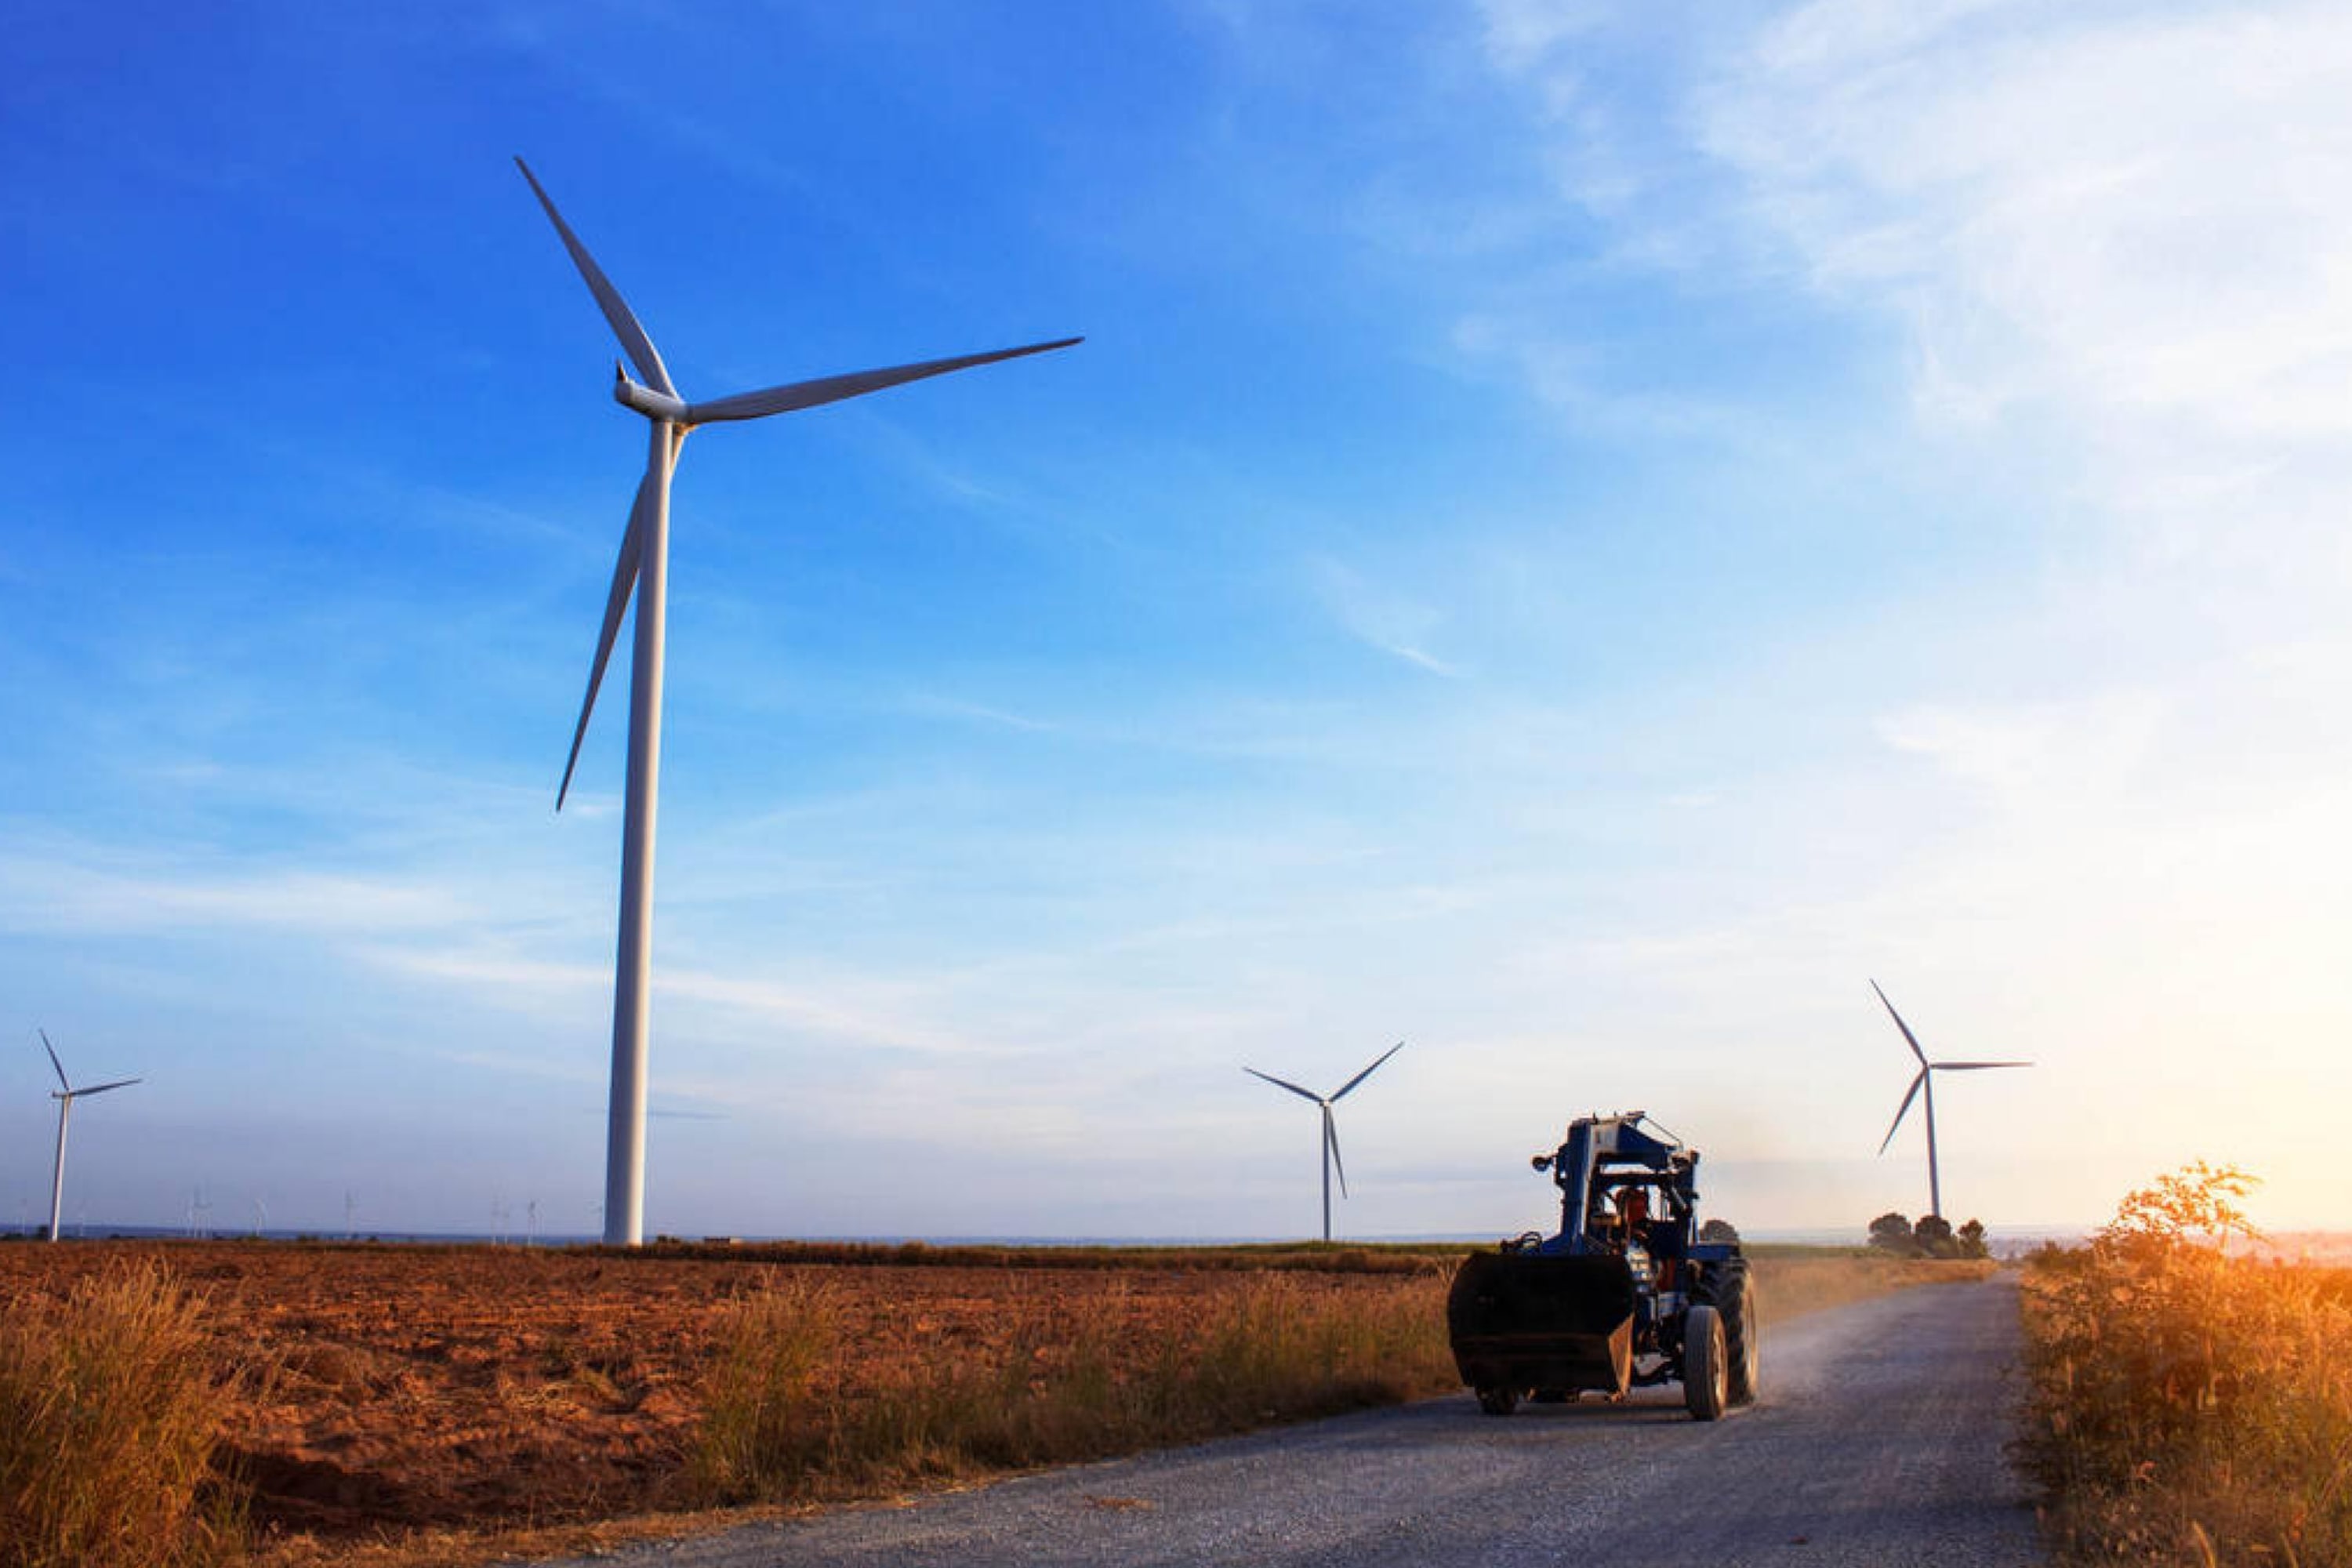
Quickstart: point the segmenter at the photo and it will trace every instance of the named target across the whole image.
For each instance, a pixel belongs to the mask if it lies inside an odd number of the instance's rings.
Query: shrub
[[[2352,1500],[2345,1486],[2352,1452],[2352,1300],[2340,1271],[2262,1263],[2230,1248],[2253,1233],[2236,1205],[2253,1180],[2236,1169],[2196,1163],[2129,1195],[2088,1248],[2036,1253],[2028,1300],[2029,1365],[2034,1393],[2025,1453],[2053,1500],[2045,1512],[2061,1550],[2077,1560],[2190,1563],[2352,1562]]]
[[[77,1284],[64,1300],[13,1304],[0,1336],[0,1562],[11,1568],[143,1568],[220,1563],[241,1556],[244,1528],[230,1490],[214,1472],[210,1461],[227,1402],[199,1324],[202,1300],[183,1291],[166,1271],[151,1264],[114,1268]]]

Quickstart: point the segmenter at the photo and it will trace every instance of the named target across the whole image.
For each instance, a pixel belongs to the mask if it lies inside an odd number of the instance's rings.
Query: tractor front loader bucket
[[[1452,1349],[1463,1381],[1474,1389],[1520,1391],[1601,1391],[1621,1394],[1630,1386],[1635,1291],[1633,1274],[1623,1258],[1615,1256],[1549,1256],[1534,1253],[1478,1253],[1465,1258],[1450,1289],[1447,1311]]]

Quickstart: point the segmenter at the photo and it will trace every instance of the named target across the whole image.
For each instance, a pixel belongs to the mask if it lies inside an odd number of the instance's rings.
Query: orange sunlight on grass
[[[2253,1184],[2242,1171],[2195,1164],[2129,1195],[2091,1247],[2037,1257],[2025,1296],[2033,1400],[2028,1454],[2050,1497],[2044,1518],[2066,1563],[2315,1564],[2352,1562],[2352,1271],[2258,1258],[2239,1201]]]

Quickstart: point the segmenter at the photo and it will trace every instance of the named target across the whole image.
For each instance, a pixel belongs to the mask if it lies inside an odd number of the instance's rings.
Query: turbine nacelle
[[[616,402],[650,418],[685,426],[690,423],[688,406],[683,400],[638,384],[628,376],[620,362],[616,361],[614,396]]]

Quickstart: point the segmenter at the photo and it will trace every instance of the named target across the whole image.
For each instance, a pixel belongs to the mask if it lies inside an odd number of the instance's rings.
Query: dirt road
[[[1777,1568],[2003,1568],[2041,1562],[2025,1494],[2002,1458],[2016,1396],[2017,1314],[2014,1284],[2000,1280],[1912,1289],[1767,1331],[1764,1400],[1711,1426],[1689,1422],[1672,1387],[1623,1405],[1526,1407],[1507,1420],[1482,1416],[1467,1395],[1131,1459],[1066,1469],[898,1507],[866,1507],[598,1561],[672,1568],[772,1568],[800,1564],[917,1565],[1345,1564],[1349,1568],[1607,1563],[1617,1568],[1770,1564]]]

